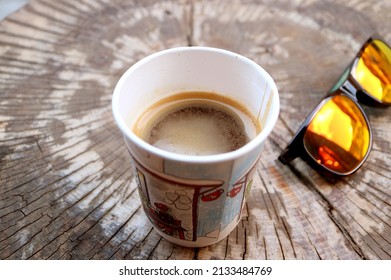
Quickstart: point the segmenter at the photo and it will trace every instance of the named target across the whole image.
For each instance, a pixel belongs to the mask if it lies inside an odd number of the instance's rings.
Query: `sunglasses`
[[[364,163],[368,156],[372,145],[372,137],[371,128],[367,117],[359,102],[370,106],[391,106],[391,47],[379,37],[370,37],[363,45],[355,57],[325,97],[308,116],[294,137],[278,158],[282,163],[287,164],[299,156],[305,160],[313,167],[328,179],[334,180],[353,173]]]

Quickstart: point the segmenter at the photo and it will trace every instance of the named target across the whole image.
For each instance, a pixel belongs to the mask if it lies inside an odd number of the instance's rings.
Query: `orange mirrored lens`
[[[304,146],[309,153],[317,162],[333,171],[343,174],[353,172],[363,160],[368,152],[370,145],[370,139],[369,128],[363,113],[351,99],[342,95],[330,97],[318,111],[309,125],[304,136]]]
[[[391,103],[391,49],[383,42],[379,40],[373,40],[366,46],[358,60],[355,70],[353,74],[356,79],[365,90],[371,95],[382,102]]]

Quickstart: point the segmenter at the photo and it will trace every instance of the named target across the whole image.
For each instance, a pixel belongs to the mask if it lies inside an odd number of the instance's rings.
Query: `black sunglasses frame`
[[[337,81],[322,100],[312,111],[307,117],[291,141],[280,155],[278,159],[284,164],[288,164],[297,157],[300,157],[308,163],[312,167],[327,179],[333,182],[343,177],[354,173],[361,167],[368,157],[372,147],[372,130],[367,116],[364,110],[359,103],[377,107],[390,105],[391,103],[383,102],[370,95],[359,83],[352,74],[362,53],[371,42],[375,40],[379,40],[391,49],[389,45],[379,36],[372,36],[364,43],[352,61],[340,76]],[[310,154],[307,150],[304,144],[304,136],[310,123],[318,112],[328,100],[337,95],[341,95],[347,97],[353,102],[361,112],[368,126],[370,140],[368,150],[366,154],[359,164],[354,169],[344,173],[340,173],[332,170],[323,165],[319,164]]]

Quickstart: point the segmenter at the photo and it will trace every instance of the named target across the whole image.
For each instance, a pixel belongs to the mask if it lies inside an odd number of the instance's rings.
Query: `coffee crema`
[[[253,116],[239,103],[231,99],[216,93],[208,92],[183,92],[163,99],[149,107],[138,119],[133,127],[133,132],[139,137],[148,143],[160,149],[176,153],[188,155],[210,155],[230,152],[238,149],[243,146],[256,136],[261,130],[259,121]]]

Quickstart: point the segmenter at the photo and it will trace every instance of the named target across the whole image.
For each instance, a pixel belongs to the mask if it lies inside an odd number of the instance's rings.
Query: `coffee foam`
[[[162,149],[177,153],[192,155],[203,155],[223,153],[235,150],[246,144],[248,139],[244,131],[244,126],[239,118],[225,111],[201,104],[183,108],[170,114],[162,119],[152,127],[148,141],[151,144]]]
[[[259,125],[252,116],[234,101],[213,93],[183,93],[158,102],[146,110],[137,121],[133,127],[133,131],[143,140],[156,147],[171,152],[189,155],[209,155],[229,152],[237,149],[243,146],[257,135],[261,129]]]

